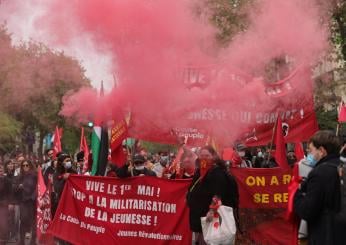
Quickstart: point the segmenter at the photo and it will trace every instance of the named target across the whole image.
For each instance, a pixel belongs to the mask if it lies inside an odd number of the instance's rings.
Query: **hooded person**
[[[135,154],[133,158],[132,157],[132,162],[128,162],[123,166],[117,169],[116,173],[119,178],[123,178],[137,176],[156,176],[156,173],[151,170],[146,168],[145,164],[146,160],[144,156],[140,154]]]

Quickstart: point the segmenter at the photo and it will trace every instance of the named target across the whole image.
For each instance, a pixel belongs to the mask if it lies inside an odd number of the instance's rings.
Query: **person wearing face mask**
[[[247,154],[247,147],[243,144],[237,144],[235,148],[236,151],[241,160],[240,161],[238,167],[243,168],[251,168],[252,166],[251,157],[251,155],[249,160],[249,154]]]
[[[160,160],[156,163],[155,162],[153,169],[152,167],[152,171],[154,171],[158,178],[159,176],[159,178],[163,177],[164,172],[165,174],[166,167],[168,164],[168,156],[162,156]]]
[[[223,205],[232,207],[236,210],[238,206],[238,202],[239,194],[236,181],[232,176],[228,175],[227,171],[228,171],[224,161],[220,159],[215,149],[210,146],[204,146],[199,152],[198,158],[196,161],[196,170],[187,194],[187,203],[190,210],[189,214],[190,226],[191,231],[194,232],[195,244],[200,244],[198,245],[206,244],[203,237],[201,222],[201,218],[208,214],[210,205],[214,196],[218,196],[220,198]]]
[[[263,166],[264,159],[264,155],[261,148],[257,148],[256,151],[256,153],[254,157],[253,163],[253,167],[256,168],[262,168]]]
[[[57,161],[57,165],[56,170],[53,175],[53,187],[51,199],[52,201],[52,216],[54,217],[63,189],[65,184],[66,179],[68,178],[70,174],[77,174],[77,172],[73,169],[72,165],[72,161],[70,155],[64,153],[60,153],[58,156]]]
[[[340,209],[340,182],[337,169],[340,163],[339,155],[340,145],[339,140],[332,131],[323,130],[314,134],[308,143],[308,153],[307,160],[312,169],[305,180],[304,177],[302,182],[294,197],[293,209],[295,214],[300,218],[306,220],[308,232],[308,244],[320,245],[332,245],[345,244],[346,238],[346,224],[340,222],[335,218]]]
[[[119,178],[123,178],[137,176],[156,176],[155,172],[145,167],[146,160],[144,156],[140,154],[135,154],[132,160],[132,162],[128,162],[123,166],[117,169],[116,173]]]

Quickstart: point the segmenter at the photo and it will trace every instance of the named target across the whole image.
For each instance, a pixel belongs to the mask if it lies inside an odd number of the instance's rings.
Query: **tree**
[[[16,120],[6,113],[0,112],[0,154],[2,155],[6,153],[10,152],[15,148],[16,142],[16,138],[20,135],[22,124]]]
[[[25,43],[15,47],[11,45],[11,38],[4,26],[0,31],[0,51],[5,59],[1,59],[0,68],[0,106],[1,111],[8,113],[16,120],[21,122],[23,126],[23,132],[27,131],[28,127],[32,127],[36,131],[40,132],[41,139],[40,142],[39,153],[42,153],[43,139],[47,133],[52,131],[56,125],[62,126],[66,125],[65,119],[59,115],[62,105],[63,96],[70,91],[76,91],[83,87],[91,87],[90,82],[84,75],[84,70],[76,59],[65,55],[63,52],[55,52],[44,45],[40,43],[31,42]]]
[[[345,62],[346,58],[346,1],[344,0],[334,0],[334,7],[332,10],[332,18],[333,22],[331,26],[332,26],[333,32],[332,40],[336,45],[340,46],[341,54],[342,54],[342,58]]]
[[[216,39],[218,40],[220,45],[226,46],[230,42],[234,36],[240,32],[245,31],[249,23],[248,20],[247,9],[255,0],[203,0],[200,5],[197,6],[197,13],[202,16],[207,16],[207,17],[215,27],[217,27],[218,31],[216,35]]]
[[[175,152],[177,151],[177,147],[173,145],[163,144],[158,143],[154,142],[145,141],[141,141],[141,146],[149,152],[156,152],[154,153],[163,152]]]

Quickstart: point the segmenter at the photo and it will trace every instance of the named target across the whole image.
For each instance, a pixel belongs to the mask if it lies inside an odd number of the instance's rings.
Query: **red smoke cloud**
[[[243,123],[234,119],[230,127],[230,118],[239,117],[239,111],[256,110],[270,111],[278,107],[285,108],[292,104],[292,96],[277,98],[269,98],[265,92],[265,70],[272,59],[288,54],[292,61],[291,71],[298,67],[308,67],[315,64],[328,47],[328,29],[320,23],[321,13],[313,0],[308,1],[294,0],[287,1],[279,0],[271,0],[261,1],[249,10],[250,25],[247,31],[237,35],[227,48],[218,48],[214,40],[215,29],[210,25],[208,20],[198,17],[194,12],[196,2],[185,0],[173,1],[155,0],[103,0],[65,1],[51,0],[47,5],[45,15],[36,21],[38,28],[45,29],[59,42],[68,43],[70,39],[81,33],[89,32],[100,51],[112,53],[115,73],[120,85],[99,102],[95,92],[82,90],[76,94],[66,96],[62,113],[66,116],[76,116],[82,120],[101,111],[102,117],[107,119],[116,118],[123,114],[124,109],[130,108],[135,121],[135,130],[141,131],[146,130],[155,133],[157,129],[163,129],[168,132],[170,128],[198,126],[210,132],[214,135],[232,140],[239,136]],[[293,97],[309,92],[309,74],[300,70],[291,82],[298,87]],[[193,120],[198,113],[206,120]],[[194,110],[197,114],[190,114]]]

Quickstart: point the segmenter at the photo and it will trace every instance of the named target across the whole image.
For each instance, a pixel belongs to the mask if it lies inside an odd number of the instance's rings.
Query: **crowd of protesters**
[[[237,185],[235,181],[231,193],[224,189],[227,179],[223,173],[232,173],[232,168],[266,168],[277,167],[272,149],[266,148],[249,148],[240,143],[236,143],[232,148],[226,148],[218,154],[211,146],[192,149],[182,146],[182,150],[175,154],[167,152],[148,153],[145,149],[141,149],[132,155],[127,146],[123,146],[123,151],[128,155],[124,163],[116,164],[109,162],[106,169],[105,176],[123,178],[134,176],[153,176],[170,179],[183,179],[190,178],[192,183],[188,191],[187,202],[190,208],[190,220],[191,230],[197,233],[197,239],[203,245],[203,238],[198,237],[201,233],[200,219],[208,210],[210,202],[214,195],[219,196],[225,204],[236,208],[238,198]],[[41,169],[43,178],[46,184],[51,183],[52,187],[51,201],[53,218],[56,211],[66,179],[72,174],[90,174],[90,167],[84,159],[84,153],[80,152],[73,156],[63,152],[56,153],[51,149],[47,149],[41,165],[34,159],[29,160],[21,154],[6,159],[0,166],[0,218],[0,245],[9,242],[17,242],[17,244],[26,244],[30,241],[34,245],[36,241],[36,217],[36,205],[37,191],[36,191],[38,167]],[[293,152],[287,152],[287,161],[292,166],[298,160]],[[61,240],[59,244],[67,244]],[[200,178],[208,180],[203,182]]]

